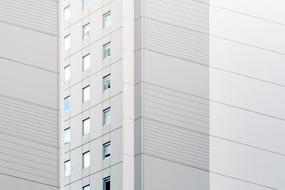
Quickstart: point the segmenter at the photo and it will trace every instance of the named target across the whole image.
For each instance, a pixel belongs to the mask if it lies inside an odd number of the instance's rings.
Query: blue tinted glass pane
[[[91,0],[84,0],[84,9],[86,9],[90,7],[91,5]]]
[[[70,110],[70,97],[68,97],[64,99],[64,110],[65,112],[69,112]]]

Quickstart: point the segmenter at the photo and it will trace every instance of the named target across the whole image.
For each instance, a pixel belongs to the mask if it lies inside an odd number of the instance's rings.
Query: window
[[[71,39],[70,35],[68,35],[64,37],[64,42],[65,50],[69,50],[70,48],[70,37]]]
[[[90,166],[90,151],[86,151],[88,152],[83,153],[83,168],[86,168]]]
[[[110,88],[111,86],[111,74],[109,74],[104,77],[103,78],[103,90],[106,90]]]
[[[104,156],[103,154],[104,159],[106,159],[111,156],[111,147],[110,142],[106,142],[108,143],[103,144],[103,150]]]
[[[83,71],[87,70],[88,68],[89,70],[90,64],[90,54],[85,54],[87,55],[83,56],[82,60],[83,64]]]
[[[84,87],[82,91],[83,91],[83,96],[82,94],[83,102],[85,102],[89,101],[90,97],[90,86],[89,85],[85,87]]]
[[[90,34],[90,24],[89,23],[85,25],[82,27],[82,32],[83,40],[88,39]]]
[[[72,161],[68,160],[64,162],[64,173],[65,177],[69,176],[71,172],[71,162]]]
[[[67,21],[70,19],[71,14],[70,5],[69,5],[65,7],[64,10],[64,20]]]
[[[65,112],[69,112],[70,110],[71,104],[71,100],[70,96],[68,96],[64,98],[64,110]]]
[[[110,176],[109,176],[105,178],[103,180],[103,190],[110,190]]]
[[[110,107],[103,110],[103,125],[106,125],[110,123],[111,121],[111,108]]]
[[[69,143],[70,141],[71,132],[70,128],[66,128],[64,131],[64,143]]]
[[[90,185],[87,185],[83,187],[82,190],[90,190]]]
[[[85,9],[89,9],[91,5],[91,0],[83,0],[83,7],[84,11]]]
[[[90,118],[87,118],[83,120],[82,123],[83,129],[82,127],[83,131],[83,136],[89,134],[90,132]]]
[[[68,81],[70,78],[71,74],[71,70],[70,67],[71,69],[70,65],[68,65],[64,67],[64,75],[65,81]]]
[[[103,15],[103,28],[105,28],[111,25],[111,11],[109,11],[104,14]]]
[[[111,54],[111,43],[109,42],[104,45],[103,46],[103,57],[104,59],[110,56]]]

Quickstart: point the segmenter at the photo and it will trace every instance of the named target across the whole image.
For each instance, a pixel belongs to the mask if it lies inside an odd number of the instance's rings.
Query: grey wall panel
[[[183,188],[204,190],[209,189],[209,174],[206,172],[209,168],[209,61],[209,9],[207,1],[189,1],[179,0],[175,1],[165,0],[158,1],[144,0],[136,3],[135,38],[135,80],[137,84],[135,90],[135,117],[140,119],[135,123],[136,151],[137,155],[142,151],[143,158],[137,163],[135,171],[138,176],[141,171],[142,176],[136,179],[136,185],[148,190],[157,189],[179,189]]]
[[[184,128],[163,123],[149,119],[144,119],[144,135],[143,139],[144,145],[143,144],[145,154],[155,156],[164,159],[169,160],[180,163],[207,170],[209,169],[209,143],[207,134],[203,134],[190,130]]]
[[[1,95],[0,100],[0,111],[1,115],[0,120],[0,139],[1,143],[0,150],[0,165],[2,174],[19,177],[45,184],[49,184],[53,186],[57,186],[57,153],[58,149],[57,132],[57,110],[38,105],[13,98]]]
[[[42,68],[53,72],[57,72],[57,38],[53,36],[47,35],[42,33],[11,25],[2,22],[0,17],[0,22],[1,34],[0,38],[1,42],[0,47],[0,57],[12,60],[29,65],[36,67]],[[3,1],[1,1],[0,6],[1,6]]]
[[[6,0],[0,1],[0,24],[1,34],[0,39],[1,43],[0,48],[0,122],[0,179],[1,189],[7,189],[12,190],[25,189],[34,190],[38,189],[47,190],[56,190],[60,186],[59,181],[59,165],[58,165],[60,142],[58,136],[58,127],[59,123],[58,118],[58,55],[57,22],[58,2],[54,0],[16,0],[12,1]]]
[[[49,107],[57,110],[57,74],[52,72],[48,72],[44,70],[32,67],[12,61],[4,59],[0,59],[0,67],[4,69],[0,69],[0,84],[1,88],[0,90],[0,94],[9,95],[16,98],[31,102]],[[9,84],[6,83],[9,82]]]
[[[208,100],[197,97],[190,94],[183,93],[157,86],[146,83],[144,85],[143,98],[144,102],[143,109],[143,116],[149,118],[166,123],[183,127],[187,129],[193,130],[207,134],[209,129],[208,126],[209,118],[208,111],[209,113],[208,105],[209,107]]]
[[[177,27],[173,25],[166,24],[161,22],[155,21],[148,19],[144,19],[144,48],[157,52],[164,54],[169,55],[197,63],[201,64],[208,65],[208,50],[209,38],[207,34],[182,28]],[[184,37],[187,36],[187,38]]]
[[[0,21],[19,26],[46,33],[57,36],[57,1],[49,0],[19,0],[10,1],[8,0],[2,0],[0,6]]]
[[[144,179],[144,183],[143,187],[147,190],[157,190],[157,189],[161,190],[186,189],[205,190],[209,189],[209,174],[205,171],[190,167],[187,167],[178,163],[171,162],[166,160],[162,160],[157,158],[146,155],[144,155],[144,168],[145,168],[143,177]]]
[[[152,0],[144,0],[144,17],[159,21],[160,23],[156,23],[159,24],[166,23],[180,27],[189,29],[205,33],[208,33],[209,25],[209,21],[208,19],[209,15],[209,8],[207,4],[192,0],[187,1],[183,0],[175,0],[177,1],[167,0],[154,1]],[[179,33],[175,33],[176,34],[171,36],[177,37]],[[186,39],[188,39],[190,32],[188,35]],[[175,28],[179,30],[181,28]]]
[[[137,163],[135,171],[137,176],[141,171],[141,177],[136,178],[136,185],[148,190],[157,189],[178,189],[183,188],[204,190],[209,189],[209,176],[206,171],[209,167],[209,102],[209,70],[208,66],[209,60],[209,8],[207,2],[177,0],[177,1],[164,0],[158,1],[145,0],[137,2],[135,12],[136,17],[135,24],[135,80],[137,84],[135,90],[135,117],[140,119],[135,124],[136,141],[135,145],[137,155],[142,151],[142,159]]]
[[[143,60],[144,60],[143,71],[143,78],[144,82],[145,82],[160,86],[165,87],[182,92],[187,93],[207,99],[209,96],[209,90],[208,86],[209,82],[209,68],[206,66],[197,64],[187,61],[153,52],[145,50]],[[178,75],[174,75],[174,73],[178,73]],[[168,74],[173,72],[173,75]]]
[[[43,190],[57,190],[57,188],[56,187],[52,187],[48,185],[41,184],[31,181],[27,181],[23,179],[5,175],[0,175],[0,183],[2,188],[5,187],[6,187],[6,189],[16,190],[20,188],[22,190],[29,190],[33,189],[34,190],[38,189]]]

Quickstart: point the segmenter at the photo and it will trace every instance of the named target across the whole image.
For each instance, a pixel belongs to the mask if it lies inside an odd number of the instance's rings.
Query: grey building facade
[[[1,31],[0,40],[0,117],[0,189],[19,190],[55,190],[59,189],[59,160],[60,154],[58,138],[59,125],[58,86],[59,69],[58,54],[58,19],[57,15],[58,9],[58,2],[53,0],[16,0],[12,1],[6,0],[0,1],[0,27]]]

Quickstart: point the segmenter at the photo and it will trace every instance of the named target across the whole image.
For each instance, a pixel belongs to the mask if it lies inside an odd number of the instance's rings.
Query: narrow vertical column
[[[122,185],[122,189],[127,190],[134,190],[134,0],[123,0],[123,45],[123,62],[122,66],[123,80],[123,109],[123,145],[123,174],[122,178],[123,180]]]

